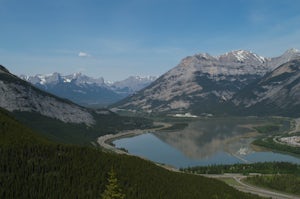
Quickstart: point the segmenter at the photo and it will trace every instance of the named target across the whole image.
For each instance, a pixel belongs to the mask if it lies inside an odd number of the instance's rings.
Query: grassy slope
[[[5,112],[0,109],[0,198],[99,198],[105,187],[108,172],[113,167],[116,172],[121,187],[128,198],[132,199],[139,198],[147,199],[148,198],[255,198],[257,197],[239,192],[228,186],[224,183],[212,179],[208,179],[198,176],[170,172],[157,166],[152,163],[136,157],[106,153],[94,148],[65,145],[53,143],[39,136],[28,128],[22,125]]]

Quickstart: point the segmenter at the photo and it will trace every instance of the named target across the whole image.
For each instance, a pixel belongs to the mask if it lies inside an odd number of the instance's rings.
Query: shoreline
[[[201,174],[200,176],[219,179],[224,178],[230,178],[234,180],[239,185],[234,185],[226,183],[230,186],[238,190],[246,193],[250,193],[258,195],[265,197],[286,198],[291,198],[300,199],[298,196],[287,194],[289,193],[282,193],[275,190],[271,190],[260,187],[255,186],[246,184],[240,181],[241,179],[246,177],[240,174],[228,173],[229,174],[218,175],[214,174],[206,175]],[[105,149],[118,154],[122,154],[132,156],[136,156],[117,148],[111,144],[113,141],[118,139],[140,135],[147,133],[165,129],[172,126],[170,123],[156,123],[154,124],[163,126],[149,129],[139,129],[124,131],[120,132],[116,134],[110,134],[98,137],[97,141],[98,145],[99,145]],[[151,162],[156,165],[160,167],[173,172],[177,172],[181,173],[182,172],[178,169],[168,165],[160,164],[139,156],[138,157]],[[298,129],[300,126],[300,120],[298,120]],[[200,175],[198,174],[190,174],[193,175]]]
[[[116,134],[108,134],[97,138],[97,143],[102,147],[105,149],[112,151],[119,154],[125,154],[130,155],[130,154],[124,151],[119,149],[112,145],[112,142],[118,139],[129,137],[133,137],[139,135],[145,134],[146,133],[153,132],[167,128],[173,126],[169,123],[165,123],[155,122],[157,123],[153,123],[157,126],[159,125],[161,127],[157,127],[149,129],[138,129],[123,131]]]

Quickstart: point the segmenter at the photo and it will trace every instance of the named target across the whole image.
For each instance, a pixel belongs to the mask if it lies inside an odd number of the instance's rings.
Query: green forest
[[[251,173],[270,174],[289,174],[300,175],[300,165],[287,162],[257,162],[259,163],[245,164],[239,164],[241,163],[230,165],[216,165],[204,166],[200,166],[185,168],[180,169],[180,170],[188,173],[205,174],[214,174],[235,173],[241,173],[246,175]]]
[[[83,124],[79,124],[65,123],[59,120],[40,115],[40,114],[32,112],[19,112],[15,111],[13,114],[17,119],[27,126],[46,137],[56,142],[70,144],[87,145],[91,145],[92,141],[96,140],[96,138],[106,134],[116,133],[122,130],[151,128],[153,124],[151,120],[139,117],[120,116],[114,113],[104,115],[92,113],[96,121],[97,121],[95,125],[87,126]]]
[[[274,175],[267,175],[259,176],[259,175],[252,177],[247,177],[246,182],[259,186],[267,188],[281,191],[293,194],[300,195],[300,188],[299,190],[300,184],[300,175],[295,175],[287,174],[281,175],[283,174],[278,174]]]
[[[202,174],[213,174],[236,173],[240,173],[249,176],[245,179],[247,183],[253,184],[253,185],[276,190],[288,193],[300,195],[300,165],[286,162],[262,162],[260,163],[244,164],[222,165],[200,166],[181,169],[183,171],[187,173]]]
[[[117,183],[118,189],[122,190],[121,197],[130,199],[141,198],[145,199],[150,198],[185,198],[259,198],[256,196],[240,192],[220,181],[215,180],[189,174],[171,172],[143,159],[126,155],[119,155],[109,152],[105,152],[98,148],[92,147],[61,144],[49,141],[30,129],[21,124],[8,113],[0,109],[0,198],[86,198],[105,198],[111,177],[111,171],[114,170],[114,177]]]

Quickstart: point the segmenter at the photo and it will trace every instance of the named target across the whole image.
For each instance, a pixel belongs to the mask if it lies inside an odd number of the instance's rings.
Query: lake
[[[250,127],[254,125],[261,125],[271,121],[261,118],[220,118],[218,119],[209,119],[190,122],[187,127],[182,130],[171,132],[151,132],[133,137],[119,139],[113,142],[117,148],[125,148],[131,154],[146,158],[152,161],[172,166],[179,168],[191,166],[220,164],[248,163],[270,161],[284,161],[300,163],[300,159],[287,154],[283,154],[270,151],[254,150],[251,143],[257,135]],[[288,125],[283,123],[281,131],[287,129]]]

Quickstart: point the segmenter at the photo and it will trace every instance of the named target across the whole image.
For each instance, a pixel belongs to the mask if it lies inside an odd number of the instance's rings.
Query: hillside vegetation
[[[185,172],[191,173],[204,174],[214,174],[235,173],[239,173],[248,174],[252,173],[269,174],[283,174],[300,175],[300,165],[287,162],[256,162],[258,163],[246,164],[239,164],[241,163],[230,165],[220,165],[200,166],[185,168],[180,169]]]
[[[140,158],[124,155],[120,155],[104,152],[96,148],[68,145],[53,143],[41,137],[28,128],[22,125],[10,116],[8,112],[0,111],[0,198],[96,198],[100,198],[105,189],[107,182],[108,174],[113,167],[120,187],[127,199],[144,198],[226,198],[256,198],[258,197],[237,191],[222,182],[198,176],[168,171]]]
[[[300,165],[287,162],[259,162],[261,163],[244,164],[222,165],[200,166],[182,169],[181,170],[188,173],[205,174],[213,174],[236,173],[242,173],[248,176],[245,181],[251,184],[265,188],[272,189],[288,193],[300,195],[300,189],[299,191],[300,181]]]
[[[18,112],[14,111],[14,116],[32,129],[42,134],[46,137],[56,142],[71,144],[89,145],[99,137],[106,134],[113,134],[123,130],[136,129],[136,128],[140,129],[149,128],[153,126],[152,120],[141,118],[124,116],[120,116],[113,113],[105,115],[101,114],[94,114],[95,119],[98,120],[96,124],[91,126],[87,126],[84,124],[79,124],[65,123],[59,120],[43,116],[37,113],[33,112]]]
[[[299,174],[297,175],[285,175],[275,174],[277,175],[261,176],[256,176],[247,178],[246,181],[257,186],[260,186],[266,188],[277,190],[293,194],[300,195],[300,188],[299,190],[300,182],[300,178]]]

